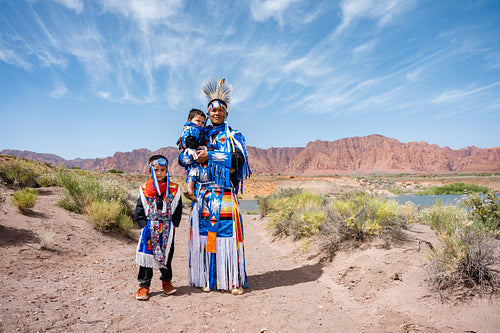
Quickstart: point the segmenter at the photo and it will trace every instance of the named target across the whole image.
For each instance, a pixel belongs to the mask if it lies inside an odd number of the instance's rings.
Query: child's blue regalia
[[[203,143],[204,139],[204,127],[196,125],[196,124],[190,121],[187,121],[184,126],[182,134],[177,143],[179,149],[184,149],[188,148],[195,149]]]
[[[206,288],[210,290],[235,290],[241,287],[248,287],[245,267],[244,248],[244,234],[243,227],[237,194],[245,179],[251,174],[248,164],[248,158],[245,145],[245,138],[241,132],[230,129],[226,122],[215,127],[211,126],[206,127],[208,157],[207,174],[202,177],[197,184],[196,189],[197,202],[193,204],[190,219],[190,233],[188,245],[189,277],[190,286]],[[182,165],[192,163],[192,159],[186,153],[182,153],[179,160]]]
[[[192,162],[197,158],[196,151],[199,146],[203,146],[205,142],[205,128],[197,125],[191,121],[187,121],[184,126],[182,134],[177,143],[178,148],[185,151],[190,157]],[[186,183],[193,181],[197,181],[201,173],[206,171],[197,163],[190,163],[185,166],[186,170]]]

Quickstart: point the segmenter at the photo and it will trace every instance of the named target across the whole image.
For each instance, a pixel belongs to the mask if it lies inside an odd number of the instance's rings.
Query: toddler
[[[198,109],[191,109],[188,116],[188,120],[184,126],[182,134],[177,143],[179,149],[184,150],[193,160],[197,159],[196,149],[205,149],[205,142],[204,127],[206,119],[206,116],[204,112]],[[187,167],[187,175],[186,180],[187,186],[187,190],[183,195],[194,202],[198,202],[194,193],[195,185],[200,172],[200,164],[194,164]]]

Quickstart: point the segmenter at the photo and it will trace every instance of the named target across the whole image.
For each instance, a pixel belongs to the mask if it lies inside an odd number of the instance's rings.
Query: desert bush
[[[477,225],[478,221],[470,219],[468,211],[458,206],[446,206],[439,203],[422,211],[423,222],[429,224],[441,241],[441,247],[433,248],[428,265],[430,278],[440,290],[460,286],[484,288],[488,286],[494,287],[498,282],[495,271],[490,268],[498,262],[498,252],[491,236],[483,232],[485,228]]]
[[[25,212],[34,206],[38,197],[38,191],[31,189],[27,188],[23,188],[13,193],[12,197],[12,201],[13,203],[20,211]]]
[[[58,177],[56,173],[52,173],[46,173],[38,176],[36,179],[37,184],[41,187],[61,186],[61,184]]]
[[[40,242],[42,250],[43,249],[48,249],[52,243],[53,242],[54,234],[53,230],[51,229],[39,229],[37,232]]]
[[[295,190],[288,190],[258,200],[261,210],[261,214],[266,213],[271,219],[268,225],[274,236],[292,236],[296,239],[303,239],[319,234],[322,239],[323,250],[330,254],[334,253],[342,242],[348,240],[356,240],[360,241],[370,236],[379,236],[389,241],[399,240],[403,238],[402,230],[409,224],[418,220],[417,208],[410,204],[402,206],[393,201],[387,200],[372,194],[361,191],[355,191],[344,194],[332,201],[320,195],[305,191]],[[265,210],[262,209],[262,202],[265,206]]]
[[[100,231],[104,231],[117,222],[120,216],[121,210],[120,204],[115,201],[107,201],[95,200],[85,207],[85,212],[88,217],[90,222],[94,229]]]
[[[322,196],[306,191],[288,190],[279,193],[267,201],[269,210],[268,215],[272,218],[267,227],[271,230],[274,236],[288,236],[292,235],[295,239],[299,239],[317,234],[319,231],[319,226],[325,221],[326,215],[324,209],[326,200]]]
[[[0,185],[0,204],[4,202],[5,202],[5,197],[4,190],[3,186]]]
[[[30,160],[12,157],[7,157],[3,156],[0,166],[0,179],[5,185],[21,188],[28,187],[35,188],[43,186],[58,186],[57,180],[53,176],[55,173],[54,168],[50,167],[49,165],[40,163]]]
[[[383,239],[388,243],[400,241],[405,238],[403,230],[407,228],[408,224],[418,222],[418,208],[412,204],[400,205],[394,201],[386,199],[371,193],[360,191],[353,191],[341,195],[331,203],[327,212],[327,218],[325,223],[321,225],[320,234],[322,237],[322,251],[329,255],[334,255],[344,241],[352,241],[359,242],[374,237],[379,237]]]
[[[71,211],[85,214],[89,217],[89,221],[96,230],[103,231],[116,227],[123,233],[126,234],[133,228],[130,224],[132,211],[132,205],[129,199],[129,192],[119,184],[112,180],[100,179],[93,174],[89,172],[78,170],[60,170],[59,175],[59,179],[63,185],[64,195],[59,202],[60,206]],[[129,216],[130,222],[124,217]]]
[[[59,170],[59,178],[62,184],[64,191],[64,195],[59,202],[60,206],[68,210],[78,213],[84,213],[87,206],[91,204],[93,200],[100,197],[101,190],[101,186],[96,178],[84,173],[79,174],[71,172],[67,170]]]
[[[284,188],[286,189],[281,189],[277,192],[271,195],[262,197],[258,195],[256,198],[260,213],[261,217],[267,216],[271,212],[279,210],[280,200],[281,199],[289,198],[295,195],[297,195],[303,192],[303,190],[299,188]]]
[[[131,216],[121,211],[118,217],[117,221],[117,225],[119,230],[123,235],[127,235],[131,230],[133,227],[133,220]]]
[[[432,187],[422,191],[415,193],[421,195],[445,195],[452,194],[477,193],[486,193],[491,190],[487,187],[481,186],[475,184],[459,182],[459,183],[448,184],[443,186],[436,187]]]
[[[388,191],[393,194],[396,195],[400,195],[404,194],[404,190],[402,188],[397,186],[392,186],[394,187],[391,187]]]
[[[478,233],[490,233],[499,239],[500,235],[500,199],[494,191],[489,191],[484,195],[472,194],[462,201],[463,206],[469,209],[471,217],[474,221],[474,226],[479,229]]]

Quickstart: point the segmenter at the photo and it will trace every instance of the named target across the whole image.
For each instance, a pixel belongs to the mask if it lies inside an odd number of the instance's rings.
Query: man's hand
[[[206,150],[197,150],[196,152],[198,157],[195,161],[201,164],[206,163],[208,160],[208,151]]]

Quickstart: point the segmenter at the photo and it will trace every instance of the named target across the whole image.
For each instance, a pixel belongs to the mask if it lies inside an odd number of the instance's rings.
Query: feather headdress
[[[231,99],[232,86],[226,83],[224,78],[220,80],[216,79],[205,83],[201,90],[207,97],[209,101],[207,108],[209,109],[220,107],[223,107],[219,104],[222,104],[226,109]]]

